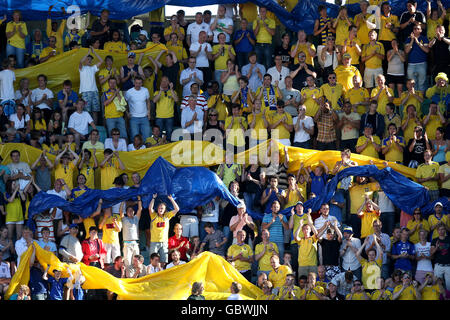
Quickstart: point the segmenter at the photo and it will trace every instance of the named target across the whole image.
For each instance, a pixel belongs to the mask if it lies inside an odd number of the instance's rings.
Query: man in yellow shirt
[[[325,99],[329,101],[333,110],[341,110],[341,106],[340,104],[342,103],[341,99],[343,95],[344,91],[342,84],[338,83],[337,82],[336,72],[332,72],[328,74],[328,83],[323,84],[320,89],[321,93],[320,95],[324,97]]]
[[[111,41],[106,42],[104,45],[104,50],[113,53],[126,53],[127,51],[127,44],[120,39],[120,33],[118,30],[114,30],[113,32],[112,30],[112,36]]]
[[[375,79],[379,74],[383,74],[382,63],[385,57],[385,51],[383,45],[377,41],[377,32],[374,30],[369,30],[369,44],[363,46],[362,54],[361,58],[361,62],[365,63],[364,80],[365,87],[369,89],[375,87]]]
[[[405,106],[414,105],[416,109],[416,111],[419,117],[423,116],[422,115],[422,112],[421,105],[424,101],[423,93],[419,91],[415,90],[414,85],[415,87],[415,80],[413,79],[408,79],[406,83],[406,86],[407,90],[402,92],[400,96],[401,104],[401,105]],[[403,109],[405,114],[406,109]]]
[[[255,99],[252,113],[249,114],[247,118],[248,120],[248,125],[251,130],[250,143],[250,147],[255,146],[260,142],[267,140],[268,134],[267,128],[269,127],[269,123],[267,113],[267,109],[262,110],[262,103],[260,99]]]
[[[255,250],[254,260],[258,262],[258,273],[266,273],[268,277],[272,270],[271,261],[271,257],[274,255],[278,255],[279,253],[277,245],[273,242],[270,242],[269,239],[270,233],[268,229],[264,229],[261,233],[262,242],[256,245]]]
[[[362,45],[360,39],[358,39],[357,34],[357,30],[356,26],[352,25],[349,28],[349,36],[346,40],[345,38],[342,48],[342,53],[348,53],[350,56],[352,65],[359,69],[360,55],[361,57],[362,49]]]
[[[106,126],[109,133],[115,128],[119,129],[120,134],[122,138],[127,139],[127,133],[125,123],[125,119],[123,118],[124,112],[117,108],[121,106],[125,106],[126,102],[122,92],[117,87],[117,79],[114,77],[108,77],[108,89],[103,94],[104,116],[106,120]]]
[[[245,147],[245,135],[244,137],[245,132],[248,127],[245,117],[240,115],[240,105],[234,104],[232,107],[232,115],[227,117],[225,121],[226,139],[226,143],[232,147],[236,147],[242,151]]]
[[[378,101],[378,111],[382,116],[386,115],[386,106],[388,103],[392,103],[394,99],[394,93],[392,89],[388,86],[385,83],[385,78],[383,74],[380,74],[376,76],[376,79],[377,85],[371,92],[371,100],[375,100]]]
[[[222,32],[218,34],[218,44],[215,44],[212,48],[212,59],[214,62],[215,72],[214,70],[215,80],[220,83],[219,91],[221,91],[222,85],[221,81],[220,81],[222,73],[227,71],[227,62],[230,58],[233,62],[236,57],[236,53],[233,47],[229,44],[225,44],[226,38],[226,34]]]
[[[362,282],[360,280],[356,280],[353,282],[353,286],[350,293],[344,298],[347,300],[370,300],[370,294],[366,293],[364,286],[362,286]]]
[[[394,288],[392,300],[421,300],[421,294],[419,290],[418,289],[418,285],[416,281],[411,282],[411,275],[407,272],[405,272],[402,277],[402,284],[399,285]]]
[[[345,99],[350,101],[352,105],[354,111],[361,115],[367,112],[367,107],[369,103],[370,98],[368,90],[362,86],[362,81],[360,76],[354,75],[352,79],[353,83],[353,87],[348,90],[345,94]]]
[[[105,260],[105,264],[111,264],[117,256],[121,256],[121,253],[119,237],[119,233],[122,229],[122,220],[120,214],[112,213],[112,208],[108,208],[104,210],[104,215],[99,225],[99,229],[103,230],[102,240],[105,246],[106,252]]]
[[[273,284],[274,291],[276,291],[284,285],[286,281],[287,276],[292,273],[292,271],[290,267],[286,265],[281,265],[280,263],[280,259],[278,255],[273,255],[270,259],[270,263],[272,268],[271,272],[269,274],[268,278]]]
[[[267,7],[259,7],[259,15],[253,23],[253,30],[256,37],[256,42],[255,49],[258,59],[258,63],[264,65],[266,69],[272,66],[272,55],[273,49],[272,42],[272,38],[275,34],[276,25],[274,20],[270,19],[267,15]]]
[[[65,149],[60,153],[56,157],[54,161],[55,173],[55,179],[63,179],[66,183],[69,188],[73,190],[73,184],[74,174],[79,157],[75,152],[66,145]],[[73,159],[71,162],[71,157],[69,153],[72,155]]]
[[[337,83],[342,85],[344,93],[345,94],[349,89],[353,88],[353,77],[357,76],[357,77],[361,78],[361,75],[357,67],[351,64],[353,60],[350,53],[345,53],[342,58],[343,64],[338,66],[334,71],[336,74],[337,79]]]
[[[49,39],[49,46],[43,49],[39,58],[39,63],[42,63],[47,61],[57,55],[61,54],[63,52],[58,48],[56,47],[57,41],[56,37],[52,36]]]
[[[325,300],[325,291],[323,287],[317,284],[317,273],[315,272],[309,272],[307,276],[307,285],[303,298],[303,300]]]
[[[277,100],[282,99],[283,95],[281,91],[278,86],[278,80],[275,81],[275,85],[272,85],[272,76],[266,72],[263,77],[263,84],[257,89],[256,94],[256,98],[261,100],[263,103],[263,108],[266,108],[269,114],[276,112],[277,108]]]
[[[393,123],[388,124],[388,132],[389,136],[383,139],[381,150],[384,156],[386,161],[390,161],[399,163],[403,163],[403,153],[405,146],[405,141],[403,137],[397,135],[397,126]]]
[[[291,58],[295,58],[293,63],[294,65],[299,63],[298,57],[300,52],[303,52],[306,56],[305,63],[314,67],[314,58],[317,54],[315,46],[308,41],[307,40],[307,36],[305,31],[300,29],[297,33],[297,39],[298,37],[297,43],[291,46]]]
[[[443,210],[443,206],[441,202],[436,202],[434,206],[434,214],[430,215],[428,218],[428,223],[430,227],[430,230],[432,233],[431,239],[433,240],[439,237],[439,229],[441,225],[445,230],[444,229],[444,234],[447,229],[449,229],[449,217],[448,215],[444,215]]]
[[[364,0],[360,2],[361,13],[355,16],[354,21],[357,28],[357,37],[362,45],[368,44],[369,42],[368,32],[373,29],[376,29],[377,27],[375,23],[375,15],[368,12],[369,2]]]
[[[121,170],[125,170],[125,167],[119,156],[119,154],[116,150],[115,152],[108,148],[103,151],[104,156],[104,160],[100,163],[101,183],[101,190],[106,190],[113,187],[113,183],[114,179],[118,176]]]
[[[357,214],[361,220],[361,240],[367,237],[370,235],[374,234],[374,230],[373,225],[375,221],[379,220],[381,212],[377,204],[372,201],[366,193],[365,196],[365,201],[358,210]]]
[[[369,156],[375,158],[379,159],[379,153],[381,150],[381,142],[379,137],[375,135],[372,135],[373,131],[373,127],[370,123],[366,123],[364,130],[364,135],[358,138],[356,146],[356,152],[363,155]]]
[[[365,195],[368,195],[369,199],[373,199],[374,190],[375,191],[379,190],[379,185],[375,182],[369,183],[367,177],[357,176],[349,189],[350,201],[350,224],[353,230],[355,238],[361,238],[361,220],[357,214],[358,210],[365,201]]]
[[[179,101],[178,96],[174,88],[174,84],[170,82],[168,76],[162,76],[161,81],[160,90],[156,92],[154,96],[153,101],[156,105],[156,123],[162,131],[166,131],[166,135],[170,140],[173,128],[174,117],[175,105]]]
[[[321,89],[316,87],[316,80],[313,76],[309,76],[306,78],[307,86],[301,89],[301,99],[300,104],[305,105],[306,109],[306,116],[314,117],[319,109],[321,93]]]
[[[439,184],[438,186],[439,177],[438,173],[439,169],[439,163],[432,161],[432,155],[431,150],[426,150],[424,153],[424,158],[425,162],[417,167],[416,174],[417,182],[421,184],[428,189],[428,192],[430,196],[430,200],[433,201],[437,200],[439,196]]]
[[[381,7],[381,11],[380,20],[381,23],[380,30],[379,40],[385,47],[386,52],[390,50],[391,46],[390,44],[392,40],[396,39],[396,34],[398,31],[400,26],[398,17],[391,13],[391,7],[388,2],[384,2]]]
[[[438,170],[441,186],[442,197],[443,196],[450,197],[450,155],[448,152],[446,156],[447,163],[444,164],[440,166],[439,171]]]
[[[428,272],[425,277],[425,280],[418,289],[418,290],[421,294],[422,301],[423,300],[439,300],[441,294],[445,294],[445,289],[443,286],[442,279],[440,278],[435,277],[432,272]]]
[[[57,22],[51,20],[51,11],[54,6],[53,5],[49,7],[48,13],[48,17],[46,23],[46,33],[48,38],[50,39],[50,37],[55,37],[56,41],[57,47],[60,53],[64,52],[64,46],[63,35],[66,23],[66,20],[64,19],[61,20],[59,27]],[[65,8],[61,6],[62,12],[64,16],[66,13]]]
[[[251,264],[253,261],[253,250],[249,245],[244,243],[245,238],[247,233],[243,230],[239,230],[236,235],[237,243],[232,245],[228,248],[227,255],[227,259],[247,280],[251,281]]]
[[[150,216],[151,222],[151,240],[150,244],[149,255],[153,253],[159,253],[161,263],[164,265],[168,262],[168,243],[169,223],[170,219],[174,217],[179,210],[179,207],[171,195],[167,196],[173,206],[173,210],[168,212],[166,210],[166,205],[163,201],[157,206],[156,213],[154,210],[154,205],[157,194],[153,194],[152,200],[149,205]]]
[[[281,143],[286,146],[291,146],[290,138],[290,134],[293,129],[293,125],[292,116],[288,112],[284,111],[284,100],[277,100],[277,109],[276,113],[272,114],[269,121],[269,127],[271,130],[271,137],[278,140]]]
[[[120,75],[116,67],[112,66],[114,61],[112,56],[110,55],[109,55],[105,57],[105,68],[103,68],[99,71],[98,75],[99,83],[101,86],[102,92],[104,92],[108,91],[110,87],[109,84],[109,79],[112,78],[116,79],[116,84],[120,83]]]
[[[437,103],[433,102],[431,102],[429,106],[429,111],[428,115],[424,117],[423,121],[423,125],[425,128],[425,130],[429,139],[432,140],[436,139],[436,131],[438,127],[445,127],[446,125],[447,119],[443,116],[438,107]]]
[[[299,287],[294,285],[295,283],[295,275],[293,274],[289,274],[286,276],[286,280],[283,286],[281,286],[278,292],[278,296],[279,300],[300,300],[303,295],[304,297],[304,289],[299,288]]]

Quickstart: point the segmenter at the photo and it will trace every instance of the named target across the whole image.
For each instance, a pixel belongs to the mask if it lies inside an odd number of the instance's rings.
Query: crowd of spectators
[[[5,16],[7,46],[0,76],[0,132],[2,143],[24,143],[43,151],[35,163],[27,163],[18,150],[10,151],[8,165],[0,165],[0,296],[4,295],[24,253],[33,242],[68,263],[83,263],[101,268],[119,278],[138,278],[188,262],[206,250],[224,257],[248,280],[259,286],[264,293],[259,299],[302,300],[436,300],[450,297],[450,221],[441,202],[434,203],[434,213],[426,217],[418,207],[411,215],[397,208],[373,178],[351,177],[341,180],[331,202],[323,204],[318,212],[305,211],[302,203],[321,194],[328,180],[345,168],[359,166],[350,156],[356,153],[415,168],[417,181],[428,190],[431,202],[450,195],[449,125],[450,103],[450,39],[445,36],[449,15],[439,0],[434,8],[429,1],[426,14],[418,11],[415,0],[405,1],[405,12],[399,17],[391,13],[389,2],[378,2],[382,14],[376,19],[368,11],[369,1],[360,1],[361,13],[351,19],[342,5],[336,18],[328,16],[325,6],[320,5],[312,34],[287,30],[268,9],[248,3],[238,5],[219,5],[216,17],[208,11],[196,13],[194,22],[186,22],[183,10],[172,16],[164,29],[133,28],[130,35],[111,20],[106,9],[88,30],[65,30],[65,20],[52,22],[50,6],[46,32],[36,29],[30,36],[18,10],[13,13],[11,21]],[[101,198],[97,210],[87,219],[57,208],[35,215],[36,231],[27,227],[29,202],[39,190],[71,201],[90,189],[137,188],[142,183],[139,173],[123,174],[127,167],[119,153],[155,147],[181,139],[171,134],[180,127],[185,134],[182,139],[208,139],[213,128],[214,142],[227,150],[226,162],[212,168],[241,203],[236,207],[218,197],[188,213],[180,213],[176,200],[169,196],[172,211],[154,195],[148,208],[143,208],[140,197],[103,209]],[[43,270],[32,251],[29,286],[23,286],[11,299],[116,299],[115,293],[105,290],[82,290],[84,276],[80,273],[61,279],[61,270]],[[279,164],[233,164],[233,155],[270,138],[276,139],[284,145],[317,150],[341,150],[341,159],[331,169],[322,161],[312,167],[301,165],[297,172],[291,173],[287,147]],[[89,48],[78,64],[80,84],[65,80],[59,93],[48,88],[46,74],[36,74],[38,87],[30,88],[30,79],[22,78],[17,84],[15,70],[49,62],[57,55],[82,47]],[[163,43],[167,49],[149,57],[135,51]],[[191,299],[202,299],[203,283],[193,283]],[[120,66],[114,63],[114,53],[127,53],[127,65]],[[236,282],[231,285],[232,298],[237,300],[242,286]],[[263,214],[263,220],[253,219],[249,212]],[[100,171],[101,180],[96,182],[95,171]],[[100,56],[99,49],[109,52],[106,57]],[[292,207],[286,216],[279,211]],[[103,160],[96,159],[103,152]]]

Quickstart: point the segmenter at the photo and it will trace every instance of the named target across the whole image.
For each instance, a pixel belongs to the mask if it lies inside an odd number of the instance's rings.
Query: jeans
[[[280,263],[283,264],[284,262],[284,251],[285,253],[284,245],[284,241],[282,242],[278,242],[270,241],[273,242],[277,245],[280,259]]]
[[[242,67],[247,64],[248,64],[248,56],[249,52],[236,52],[236,61],[240,71],[241,69],[242,71]]]
[[[257,62],[265,66],[266,70],[270,68],[272,65],[272,53],[273,49],[272,44],[264,43],[256,43],[255,47],[255,51],[257,55]]]
[[[311,140],[306,140],[308,141],[300,142],[294,142],[293,146],[295,147],[307,149],[311,149]]]
[[[227,71],[225,70],[215,70],[214,73],[214,80],[218,82],[219,86],[219,93],[222,92],[223,87],[223,83],[220,81],[221,77],[221,74]]]
[[[160,127],[161,133],[166,130],[166,134],[167,140],[170,140],[173,129],[174,123],[174,118],[156,118],[156,124]]]
[[[331,150],[336,150],[336,141],[329,142],[325,142],[317,141],[317,149],[322,151]]]
[[[11,44],[7,44],[6,49],[6,54],[7,56],[11,55],[15,55],[16,57],[17,64],[15,65],[19,68],[24,68],[24,61],[25,49],[18,48],[10,45]]]
[[[425,92],[426,86],[426,78],[427,66],[427,62],[424,62],[420,63],[409,63],[407,69],[407,73],[408,79],[414,79],[415,81],[415,89],[420,91]]]
[[[126,127],[125,123],[125,119],[122,117],[118,117],[120,118],[107,118],[106,120],[106,124],[108,132],[107,133],[108,137],[111,137],[111,130],[115,128],[119,129],[120,133],[120,138],[124,138],[124,139],[128,140]]]
[[[47,295],[48,297],[47,293],[42,293],[38,294],[32,294],[31,297],[32,300],[47,300]]]
[[[255,210],[254,206],[255,200],[257,196],[257,193],[250,193],[244,192],[244,201],[247,208],[248,209],[252,212],[255,212]]]
[[[445,282],[445,286],[446,290],[450,290],[450,266],[437,263],[436,262],[434,269],[434,275],[438,278],[440,278],[444,280]]]
[[[391,235],[394,227],[395,221],[395,212],[382,212],[380,218],[380,219],[382,223],[382,232],[387,234],[390,235]]]
[[[204,241],[202,240],[206,237],[207,233],[204,228],[206,222],[202,221],[200,221],[199,228],[199,233],[200,241]],[[214,226],[214,230],[218,230],[218,222],[212,222],[213,226]]]
[[[354,236],[356,238],[360,238],[361,234],[361,219],[359,218],[357,214],[350,214],[350,224],[353,230]]]
[[[147,117],[131,117],[130,120],[130,127],[131,135],[130,140],[134,138],[137,134],[141,134],[143,138],[144,142],[150,135],[151,129],[150,130],[150,125],[149,121]]]

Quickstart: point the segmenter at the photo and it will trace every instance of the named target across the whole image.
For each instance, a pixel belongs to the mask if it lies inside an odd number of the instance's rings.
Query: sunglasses
[[[336,79],[336,77],[332,76],[334,77],[328,77],[328,79]]]

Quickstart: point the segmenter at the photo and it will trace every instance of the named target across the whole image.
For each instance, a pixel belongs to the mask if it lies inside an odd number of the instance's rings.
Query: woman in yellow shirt
[[[22,16],[20,10],[15,10],[12,17],[12,21],[8,22],[6,29],[7,44],[6,49],[6,56],[15,55],[17,60],[17,68],[24,68],[25,43],[25,39],[28,34],[26,24],[22,20]]]
[[[234,92],[231,97],[231,101],[233,104],[236,103],[240,104],[243,113],[251,113],[253,109],[253,106],[255,99],[254,95],[252,91],[248,86],[249,82],[248,78],[244,76],[241,76],[238,80],[239,85],[239,89]]]
[[[335,43],[337,46],[341,46],[344,44],[344,40],[348,38],[348,34],[349,26],[353,24],[352,19],[348,17],[347,10],[346,6],[341,6],[337,17],[334,21],[333,25],[333,29],[336,29],[336,38]]]
[[[30,125],[31,133],[32,135],[39,136],[39,141],[41,144],[45,141],[47,130],[46,132],[47,126],[47,124],[45,120],[42,116],[42,110],[38,108],[34,108],[32,113]]]
[[[419,232],[422,230],[429,232],[430,230],[429,222],[422,217],[420,208],[416,208],[414,211],[412,220],[408,221],[407,226],[407,227],[410,231],[410,234],[409,241],[415,244],[419,242]]]

